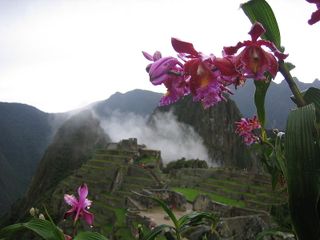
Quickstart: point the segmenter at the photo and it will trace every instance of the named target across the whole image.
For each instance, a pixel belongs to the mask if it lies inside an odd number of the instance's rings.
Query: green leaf
[[[108,240],[107,238],[100,234],[96,232],[81,232],[75,236],[74,240]]]
[[[287,167],[284,154],[283,143],[284,133],[279,133],[276,137],[274,150],[276,159],[276,162],[278,167],[281,171],[286,181],[287,181]]]
[[[1,238],[7,236],[8,236],[8,235],[21,230],[24,229],[23,223],[20,223],[16,224],[10,225],[1,229],[0,230],[0,236]]]
[[[295,67],[295,65],[289,62],[285,62],[285,66],[288,71],[290,71],[294,69]]]
[[[265,108],[264,103],[265,105],[265,99],[268,88],[270,84],[270,81],[264,82],[266,81],[254,81],[255,87],[256,87],[254,96],[254,100],[257,111],[258,118],[260,123],[262,127],[262,139],[265,140],[266,140],[266,134],[264,129],[265,123]]]
[[[62,232],[53,224],[49,221],[35,218],[29,221],[29,222],[11,225],[4,228],[0,230],[0,237],[3,237],[11,233],[13,233],[23,229],[28,229],[32,231],[40,236],[44,239],[49,240],[64,240],[64,236]]]
[[[257,235],[256,240],[261,240],[265,239],[266,236],[270,236],[281,237],[281,239],[294,238],[294,235],[290,233],[286,233],[276,230],[266,230],[262,232]]]
[[[153,229],[147,234],[143,237],[143,240],[153,240],[159,235],[165,231],[167,229],[173,229],[172,226],[166,225],[164,224],[156,226],[154,229]]]
[[[215,215],[211,213],[207,212],[193,212],[183,216],[178,220],[181,232],[188,229],[188,228],[193,226],[197,226],[204,223],[203,219],[204,220],[208,220],[212,222],[212,224],[216,224],[218,220],[218,217]]]
[[[242,6],[240,7],[242,8],[244,12],[250,20],[252,24],[256,22],[257,21],[261,23],[264,27],[266,29],[266,33],[263,36],[263,38],[270,41],[274,43],[278,49],[281,49],[281,38],[279,29],[278,24],[272,9],[268,3],[264,0],[252,0],[240,5]]]
[[[288,118],[286,131],[285,144],[285,154],[287,162],[288,189],[289,197],[289,205],[291,217],[298,239],[302,240],[306,239],[311,240],[316,239],[320,239],[320,212],[319,205],[320,189],[319,185],[320,181],[320,139],[319,134],[316,130],[316,115],[315,106],[313,103],[306,106],[298,108],[290,113]]]
[[[178,221],[175,216],[174,214],[164,201],[163,201],[159,199],[154,197],[149,197],[158,203],[168,215],[174,224],[174,225],[176,229],[176,231],[180,232],[179,231],[179,225]]]
[[[316,110],[317,121],[319,124],[320,120],[320,89],[312,87],[310,87],[303,95],[304,100],[305,98],[306,103],[311,104],[309,103],[314,103]]]

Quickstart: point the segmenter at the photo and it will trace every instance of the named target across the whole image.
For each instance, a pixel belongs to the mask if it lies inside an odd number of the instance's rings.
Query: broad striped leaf
[[[313,103],[306,106],[298,108],[290,113],[288,118],[286,131],[285,146],[285,153],[287,164],[288,187],[290,212],[295,231],[298,236],[299,240],[316,240],[320,239],[320,209],[318,208],[319,204],[320,190],[320,137],[316,130],[316,115],[315,106]]]
[[[252,24],[256,22],[257,21],[261,23],[264,27],[266,29],[266,33],[263,36],[263,38],[270,41],[274,43],[278,49],[281,49],[281,38],[279,29],[277,21],[272,9],[268,3],[264,0],[251,0],[241,5],[241,7],[245,13],[252,23]]]
[[[96,232],[81,232],[73,239],[76,240],[108,240],[107,238],[100,234]]]

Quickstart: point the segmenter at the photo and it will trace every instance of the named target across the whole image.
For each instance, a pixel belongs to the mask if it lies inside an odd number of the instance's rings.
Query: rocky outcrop
[[[201,136],[212,161],[227,166],[235,166],[243,168],[247,168],[252,166],[252,158],[249,153],[246,146],[242,142],[242,141],[235,133],[235,122],[241,118],[241,114],[233,101],[231,100],[221,102],[214,106],[208,109],[204,109],[202,105],[196,102],[193,102],[190,97],[185,97],[178,102],[169,106],[160,107],[155,110],[149,121],[151,126],[153,123],[153,116],[159,112],[165,112],[172,111],[177,118],[178,121],[192,126],[197,133]]]

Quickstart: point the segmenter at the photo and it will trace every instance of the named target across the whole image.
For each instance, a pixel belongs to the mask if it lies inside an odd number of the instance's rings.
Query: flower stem
[[[290,72],[285,65],[284,61],[280,60],[279,63],[279,70],[284,77],[289,86],[289,87],[295,98],[297,106],[300,107],[305,106],[306,104],[305,100],[304,100],[302,95],[292,76]]]

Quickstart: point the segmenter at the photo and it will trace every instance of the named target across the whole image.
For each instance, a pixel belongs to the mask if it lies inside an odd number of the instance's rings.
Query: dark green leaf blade
[[[14,233],[21,230],[25,228],[23,224],[24,223],[17,223],[19,224],[15,224],[7,226],[1,229],[0,230],[0,238],[2,238],[9,235],[10,234]]]
[[[43,238],[47,240],[64,240],[64,234],[53,224],[49,221],[35,218],[23,224],[23,225],[30,230],[36,233]]]
[[[256,87],[254,96],[254,100],[257,111],[258,118],[263,130],[262,137],[265,140],[264,138],[266,137],[265,135],[264,128],[266,120],[265,119],[265,100],[266,94],[270,84],[270,81],[264,82],[266,81],[254,81],[255,87]]]
[[[171,210],[167,205],[166,203],[159,199],[154,197],[149,197],[151,198],[159,204],[168,215],[174,224],[175,227],[178,232],[179,230],[179,225],[178,221],[175,216],[173,212]]]
[[[73,239],[76,240],[108,240],[107,238],[100,234],[96,232],[81,232]]]
[[[285,153],[287,164],[288,187],[290,212],[294,227],[299,239],[320,239],[320,213],[318,208],[320,193],[319,182],[320,184],[320,137],[316,130],[316,116],[314,103],[300,108],[290,112],[287,123],[285,145]]]
[[[148,233],[143,237],[143,240],[153,240],[159,235],[165,231],[167,229],[173,229],[172,226],[167,225],[163,224],[157,226]]]
[[[246,15],[250,19],[251,23],[255,23],[257,21],[261,23],[264,27],[266,29],[266,33],[264,34],[263,38],[270,41],[274,43],[278,49],[281,49],[281,39],[280,32],[277,21],[272,9],[268,3],[264,0],[251,0],[241,5],[241,7]]]

